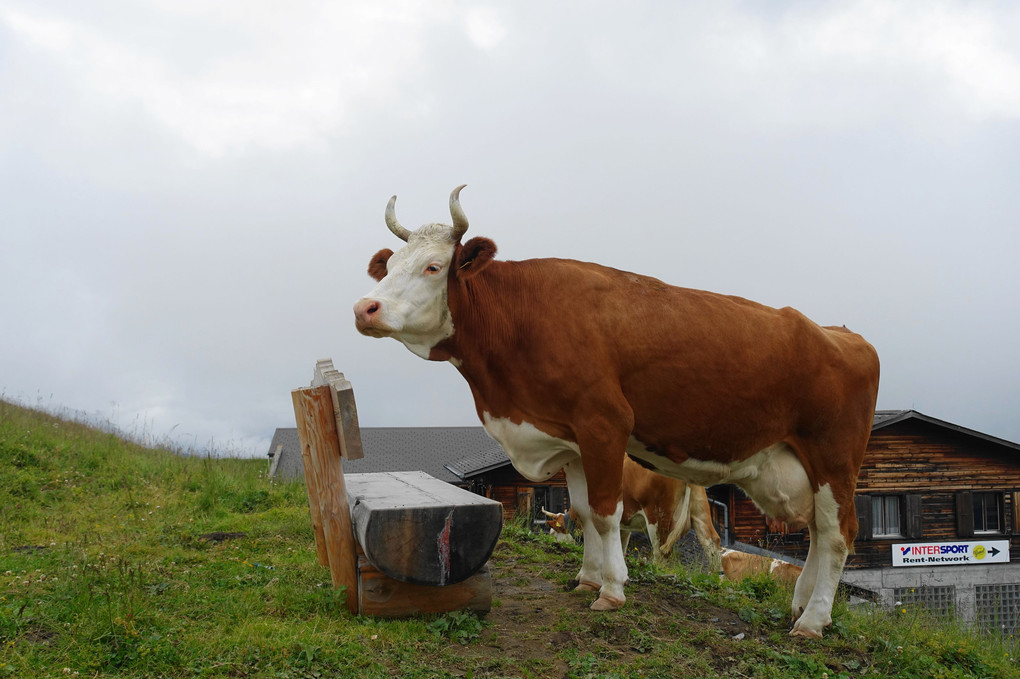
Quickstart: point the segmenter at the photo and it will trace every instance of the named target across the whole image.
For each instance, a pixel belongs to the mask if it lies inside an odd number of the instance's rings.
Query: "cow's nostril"
[[[372,322],[375,315],[378,315],[382,308],[382,303],[377,300],[361,300],[354,306],[354,312],[356,317],[360,323],[368,323]]]

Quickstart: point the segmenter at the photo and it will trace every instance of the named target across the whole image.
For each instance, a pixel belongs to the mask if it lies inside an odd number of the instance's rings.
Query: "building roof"
[[[448,462],[495,449],[509,462],[502,450],[481,426],[470,427],[361,427],[361,433],[364,455],[363,459],[343,461],[346,473],[358,473],[388,471],[423,471],[438,479],[457,484],[463,480],[444,466]],[[285,478],[303,478],[303,466],[296,428],[277,428],[270,446],[269,453],[274,453],[280,445],[281,460],[278,464],[276,475]]]
[[[511,461],[501,447],[497,444],[492,448],[486,449],[444,465],[446,469],[453,473],[460,479],[465,480],[473,476],[493,470],[504,466]]]
[[[1020,444],[996,437],[932,417],[925,415],[914,410],[885,410],[876,412],[872,432],[894,424],[911,420],[923,422],[980,439],[1015,450],[1020,452]]]

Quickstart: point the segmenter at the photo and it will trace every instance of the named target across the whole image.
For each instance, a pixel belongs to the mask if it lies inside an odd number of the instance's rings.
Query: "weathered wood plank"
[[[395,580],[421,585],[444,586],[460,582],[472,576],[488,561],[502,528],[502,507],[500,503],[451,485],[422,472],[383,472],[379,473],[351,474],[346,477],[347,493],[355,535],[367,557],[378,570]]]
[[[402,582],[389,577],[374,567],[365,557],[360,557],[358,567],[358,598],[360,602],[359,614],[381,617],[404,617],[421,614],[443,613],[458,610],[468,610],[483,614],[490,610],[492,597],[492,582],[490,572],[487,564],[470,577],[459,583],[446,586],[430,586]]]
[[[356,554],[350,513],[346,498],[346,490],[330,390],[328,386],[292,390],[292,398],[303,457],[307,450],[312,476],[317,476],[317,487],[314,493],[309,486],[310,508],[317,504],[334,588],[345,588],[347,595],[347,607],[354,614],[359,606],[354,595],[357,591]]]
[[[320,566],[329,567],[329,558],[326,546],[326,542],[319,502],[319,480],[318,471],[312,459],[310,445],[306,445],[300,433],[300,424],[298,424],[299,432],[299,439],[310,514],[317,553],[318,562]],[[305,417],[304,409],[299,415],[297,402],[295,399],[294,404],[296,421],[301,422]]]

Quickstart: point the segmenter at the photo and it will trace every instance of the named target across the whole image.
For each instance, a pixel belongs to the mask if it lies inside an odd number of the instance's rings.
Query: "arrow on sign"
[[[1001,551],[994,547],[993,547],[989,550],[989,554],[994,557],[995,556]]]

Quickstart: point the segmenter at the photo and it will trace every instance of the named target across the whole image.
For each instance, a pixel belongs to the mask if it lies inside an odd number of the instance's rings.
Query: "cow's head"
[[[546,519],[546,524],[552,533],[569,534],[569,531],[566,520],[566,515],[563,513],[553,513],[548,511],[542,506],[541,511]]]
[[[394,211],[396,196],[391,197],[386,209],[385,221],[389,229],[407,244],[396,252],[386,249],[380,251],[370,260],[368,272],[378,283],[374,289],[354,305],[356,328],[363,334],[374,337],[394,337],[419,356],[428,358],[432,347],[453,335],[454,326],[448,303],[448,287],[453,280],[467,280],[482,270],[493,258],[497,247],[490,239],[474,238],[462,245],[460,241],[469,224],[459,201],[461,185],[450,194],[450,210],[454,225],[427,224],[412,232],[399,224]]]

